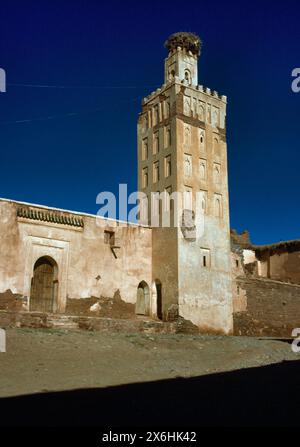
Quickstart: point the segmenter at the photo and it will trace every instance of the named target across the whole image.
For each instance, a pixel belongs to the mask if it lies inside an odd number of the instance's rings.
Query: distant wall
[[[247,300],[247,306],[245,312],[236,312],[234,315],[234,331],[235,335],[277,336],[290,337],[291,333],[294,328],[300,327],[300,286],[295,284],[290,284],[263,278],[243,278],[241,277],[236,279],[237,283],[241,290],[245,291]]]
[[[273,253],[271,254],[267,253],[262,256],[261,260],[261,264],[265,264],[265,268],[261,270],[262,276],[267,276],[272,279],[286,282],[290,282],[300,284],[300,251],[297,251]]]

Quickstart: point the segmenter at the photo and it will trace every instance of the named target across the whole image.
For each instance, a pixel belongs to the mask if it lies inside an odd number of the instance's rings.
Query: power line
[[[59,85],[37,84],[11,83],[6,84],[12,87],[40,88],[61,89],[138,89],[149,88],[153,88],[157,87],[153,85],[135,86],[103,86],[81,85],[74,86],[68,85]],[[107,103],[106,105],[99,108],[94,109],[80,112],[71,112],[62,114],[52,115],[47,116],[43,117],[24,119],[5,121],[0,121],[0,125],[9,124],[21,124],[28,123],[36,121],[44,121],[67,117],[77,116],[92,113],[96,113],[101,111],[107,107]],[[119,100],[119,102],[133,102],[142,98],[136,97],[132,99]]]
[[[7,86],[17,87],[38,88],[42,88],[63,89],[137,89],[150,88],[154,88],[157,86],[153,85],[133,86],[106,86],[84,85],[59,85],[37,84],[32,84],[12,83],[8,83]]]
[[[22,124],[29,123],[37,121],[43,121],[52,120],[60,118],[74,117],[75,116],[86,115],[92,113],[97,113],[102,111],[107,108],[107,102],[106,104],[98,108],[94,109],[77,112],[70,112],[62,114],[51,115],[43,117],[24,119],[5,121],[0,121],[0,125],[11,124]],[[140,99],[140,97],[136,97],[134,98],[128,99],[124,99],[119,101],[120,103],[125,102],[134,102]]]

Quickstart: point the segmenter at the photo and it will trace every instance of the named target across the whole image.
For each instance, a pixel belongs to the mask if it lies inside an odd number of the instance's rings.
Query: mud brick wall
[[[234,335],[270,336],[291,337],[291,333],[293,329],[300,326],[300,286],[267,279],[255,278],[237,278],[237,283],[241,288],[245,290],[247,299],[247,310],[234,314]]]

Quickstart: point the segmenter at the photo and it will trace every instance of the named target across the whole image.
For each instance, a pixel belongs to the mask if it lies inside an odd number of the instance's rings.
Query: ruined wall
[[[300,284],[300,240],[281,241],[276,243],[265,245],[255,245],[251,243],[249,232],[246,230],[239,234],[234,229],[230,230],[232,251],[240,251],[242,254],[244,267],[247,274],[276,280],[279,281]]]
[[[231,229],[230,231],[231,241],[233,245],[238,246],[242,248],[250,248],[251,246],[250,234],[249,234],[248,230],[245,230],[239,234],[235,229]]]
[[[262,246],[251,245],[249,235],[246,231],[240,235],[231,230],[232,251],[233,299],[234,321],[234,334],[239,335],[291,336],[292,330],[300,325],[300,288],[299,284],[300,258],[299,241],[290,241]],[[237,265],[239,256],[241,264]]]
[[[275,251],[271,253],[267,252],[260,255],[258,252],[259,258],[259,272],[261,276],[267,277],[275,280],[300,284],[300,250],[290,250],[288,249],[284,251],[279,248]]]
[[[121,299],[128,303],[136,303],[138,283],[145,281],[151,288],[152,270],[151,262],[152,246],[151,230],[142,226],[132,225],[120,225],[116,222],[91,216],[65,212],[57,210],[56,214],[65,217],[72,215],[83,220],[83,227],[55,222],[48,222],[17,216],[17,211],[21,204],[0,200],[0,245],[1,249],[0,266],[0,293],[10,290],[15,293],[29,298],[34,264],[41,256],[50,256],[58,265],[59,278],[58,311],[65,311],[67,298],[73,299],[106,296],[111,298],[118,290]],[[112,251],[110,244],[105,243],[104,230],[115,231],[115,245],[120,247]],[[24,208],[46,213],[53,212],[48,207],[24,206]]]
[[[291,333],[294,328],[300,327],[300,286],[261,278],[241,278],[237,278],[237,283],[241,289],[245,291],[247,298],[247,309],[243,312],[234,313],[234,334],[239,335],[272,336],[290,337]]]

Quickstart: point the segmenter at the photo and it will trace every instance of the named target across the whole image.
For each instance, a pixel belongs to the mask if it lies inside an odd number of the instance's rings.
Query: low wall
[[[247,309],[243,312],[238,312],[234,314],[234,335],[267,336],[291,337],[291,333],[294,328],[300,327],[300,286],[262,278],[243,278],[239,277],[236,280],[239,287],[245,291],[247,302]]]
[[[107,318],[84,316],[54,314],[50,314],[38,312],[0,310],[0,327],[5,329],[10,328],[29,328],[52,329],[79,329],[93,331],[135,333],[141,332],[148,333],[161,333],[165,334],[170,333],[199,334],[199,329],[190,322],[180,318],[176,321],[172,322],[164,322],[157,320],[153,320],[141,317],[136,319],[127,319]]]

